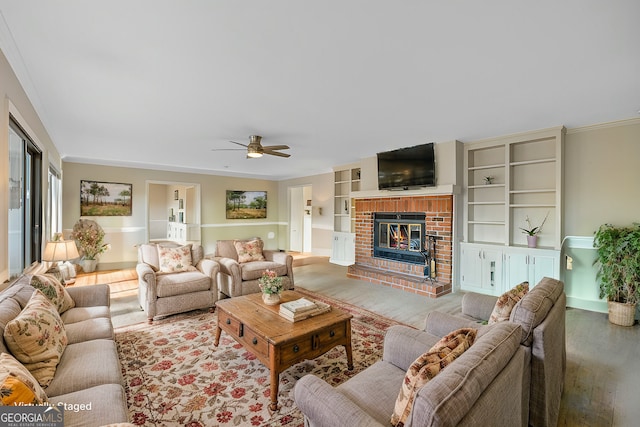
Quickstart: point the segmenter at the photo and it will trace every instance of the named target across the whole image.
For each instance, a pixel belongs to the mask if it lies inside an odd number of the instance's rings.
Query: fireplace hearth
[[[348,267],[348,277],[382,284],[414,293],[432,297],[443,295],[452,291],[452,251],[453,195],[426,195],[424,196],[363,198],[355,200],[356,259],[354,264]]]

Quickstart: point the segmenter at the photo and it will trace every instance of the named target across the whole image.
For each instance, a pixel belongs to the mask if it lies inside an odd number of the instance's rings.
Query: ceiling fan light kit
[[[234,141],[230,141],[231,143],[245,147],[247,152],[247,158],[257,158],[261,157],[265,154],[277,156],[286,158],[290,157],[290,154],[280,152],[279,150],[285,150],[290,148],[286,145],[281,145],[267,146],[263,147],[261,144],[262,137],[258,135],[251,135],[249,138],[249,144],[247,145],[239,143]],[[214,149],[211,151],[226,151],[231,149]]]

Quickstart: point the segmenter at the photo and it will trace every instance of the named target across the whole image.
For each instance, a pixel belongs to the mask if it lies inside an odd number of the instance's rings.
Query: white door
[[[303,206],[303,187],[292,187],[290,190],[290,213],[289,217],[290,233],[289,235],[290,239],[289,247],[291,251],[299,252],[303,252],[303,237],[304,233],[303,214],[304,213]]]

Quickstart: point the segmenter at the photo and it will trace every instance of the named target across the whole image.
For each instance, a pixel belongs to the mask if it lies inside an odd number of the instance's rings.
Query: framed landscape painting
[[[80,180],[80,216],[132,216],[132,184],[103,182],[84,180]]]
[[[226,190],[226,219],[258,219],[267,217],[267,191],[238,191]]]

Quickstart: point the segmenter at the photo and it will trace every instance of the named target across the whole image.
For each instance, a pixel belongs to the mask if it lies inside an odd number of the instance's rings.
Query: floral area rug
[[[116,329],[116,341],[122,366],[131,421],[136,425],[153,426],[303,426],[303,416],[296,407],[293,397],[293,388],[297,380],[306,374],[314,374],[334,386],[342,383],[380,359],[385,331],[397,322],[359,308],[303,290],[296,290],[310,298],[328,303],[352,314],[352,339],[354,370],[348,371],[345,351],[342,346],[338,346],[318,358],[301,362],[281,373],[278,399],[279,407],[276,411],[269,410],[270,396],[269,369],[223,331],[218,348],[214,346],[217,313],[197,312],[157,321],[152,325],[138,324]]]

